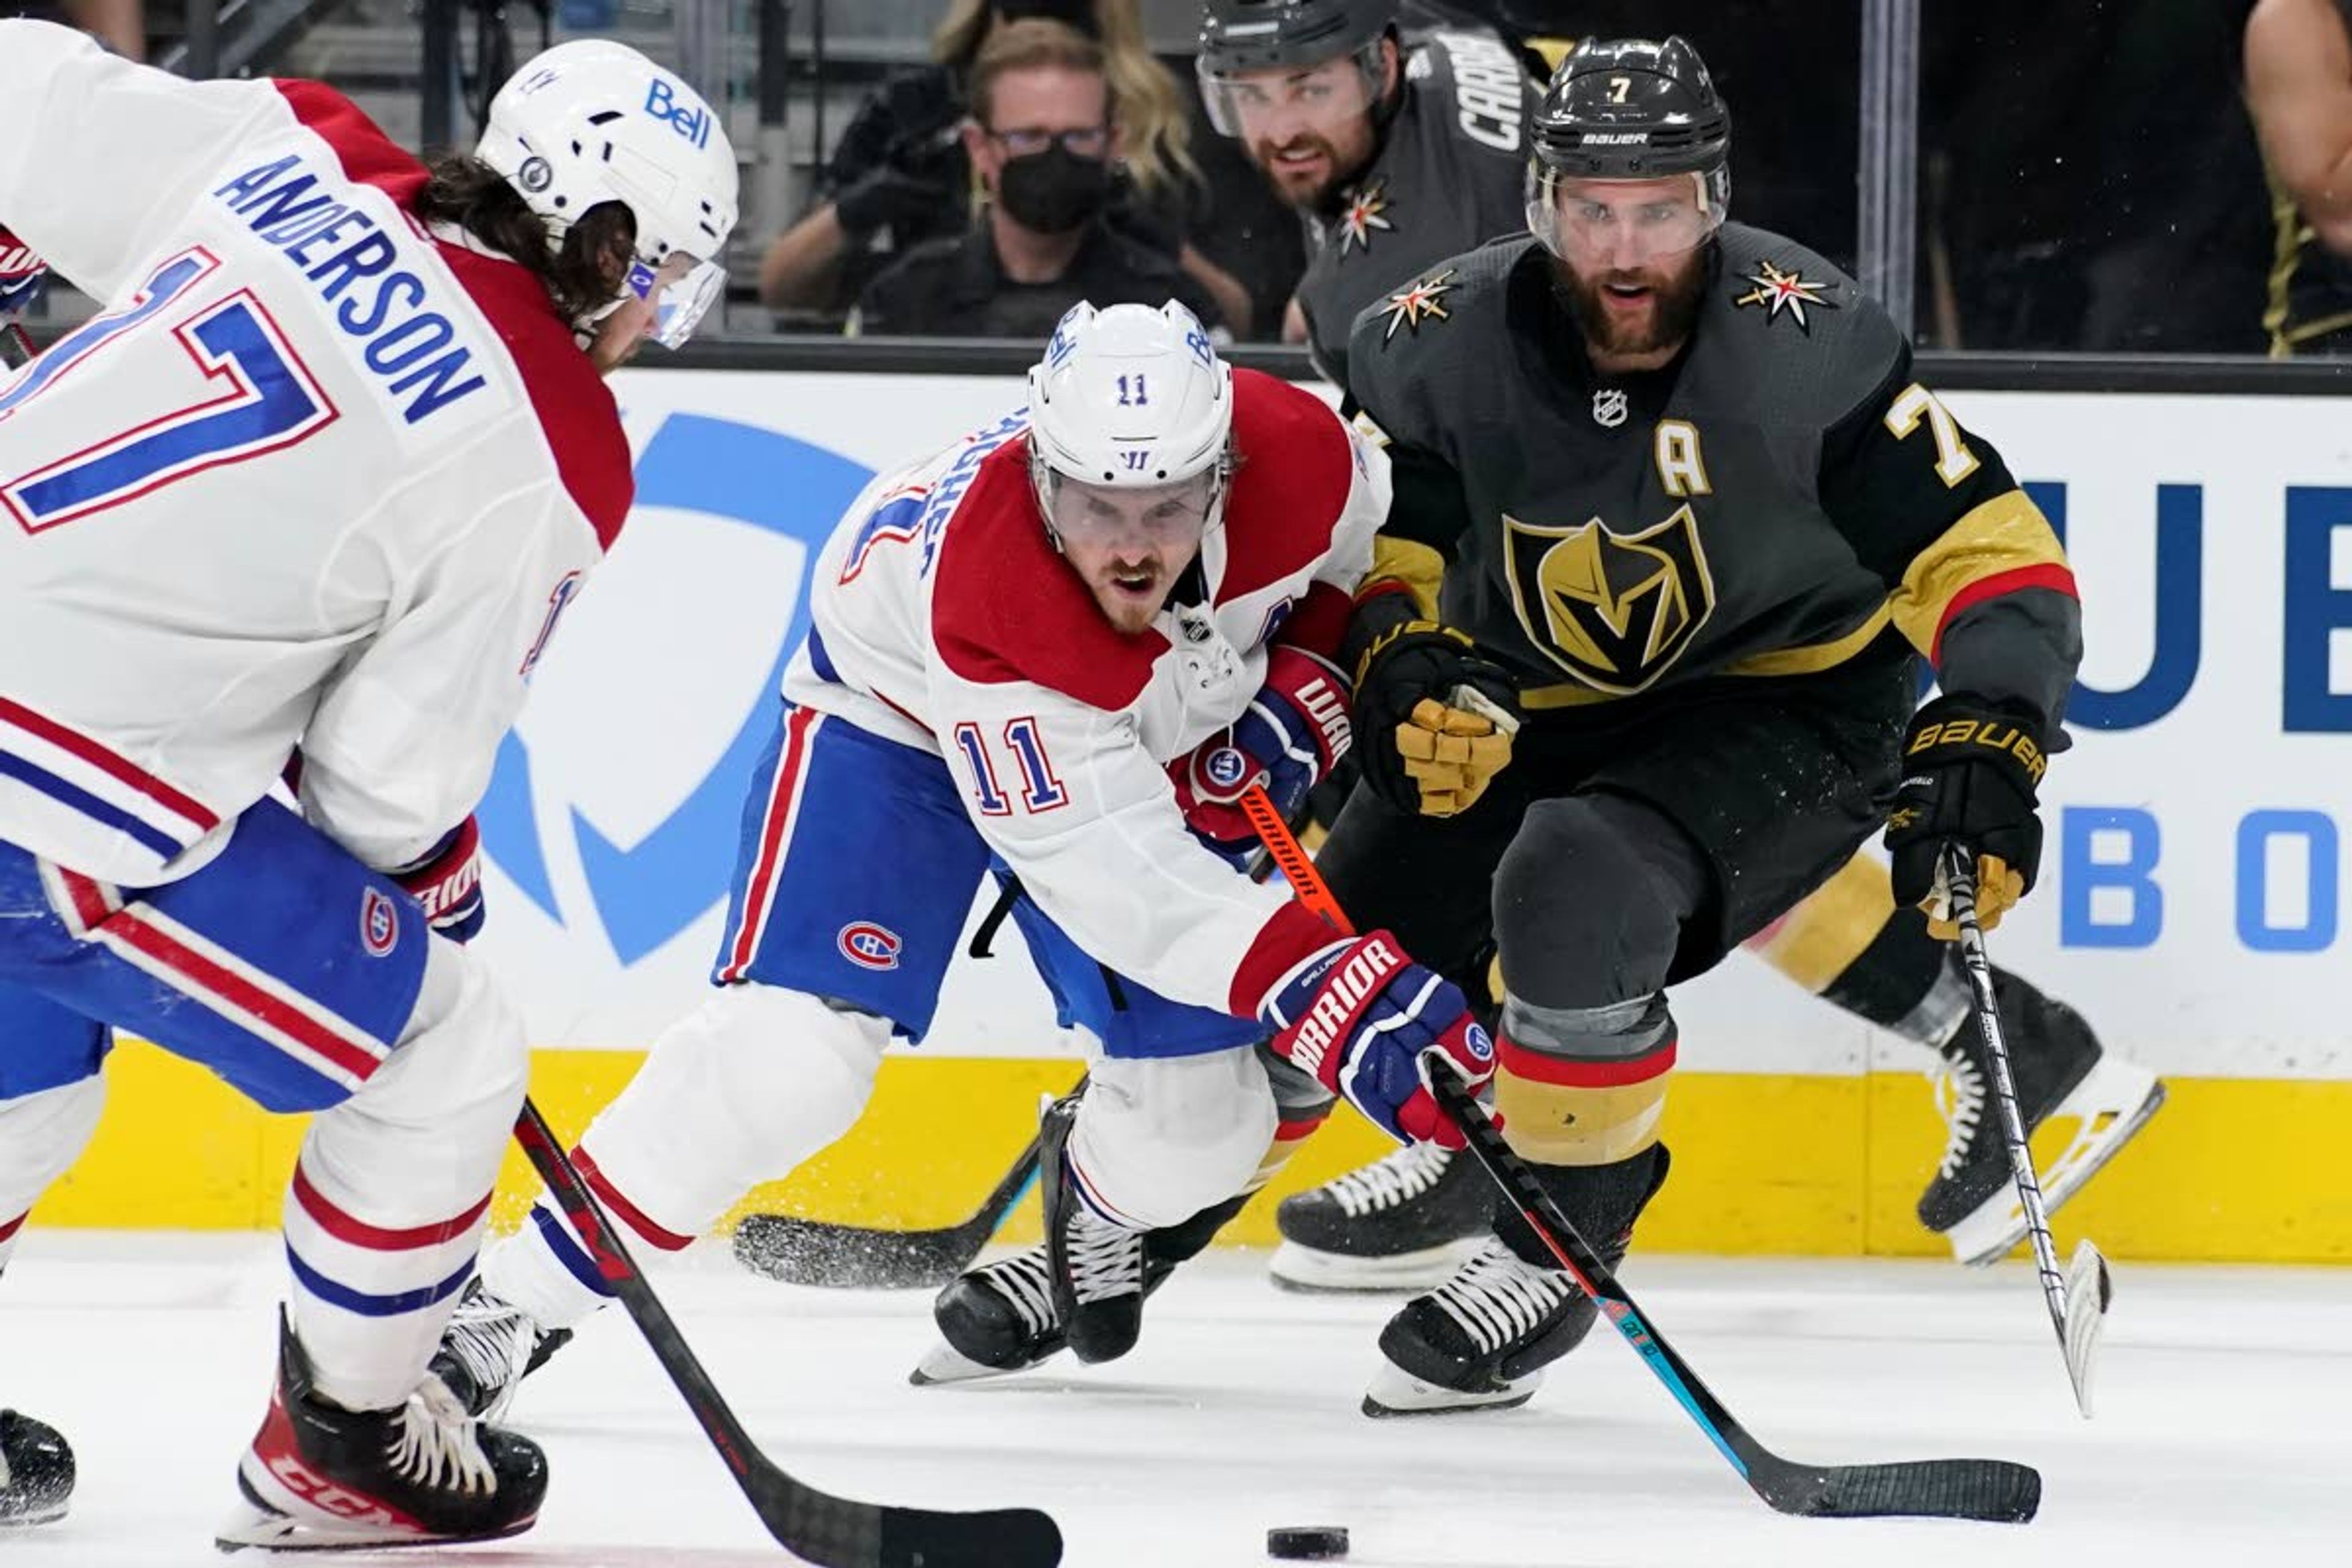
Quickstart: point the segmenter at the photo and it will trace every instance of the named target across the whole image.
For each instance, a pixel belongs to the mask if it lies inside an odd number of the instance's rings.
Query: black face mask
[[[1059,235],[1079,227],[1096,216],[1105,205],[1110,190],[1110,170],[1107,160],[1078,157],[1058,144],[1041,152],[1007,160],[997,174],[997,195],[1009,216],[1024,226],[1042,234]]]

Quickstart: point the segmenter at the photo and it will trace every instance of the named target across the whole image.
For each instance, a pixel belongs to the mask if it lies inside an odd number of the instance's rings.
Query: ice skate
[[[42,1524],[64,1517],[77,1476],[73,1453],[62,1436],[50,1426],[11,1409],[0,1408],[0,1530]]]
[[[1492,1230],[1492,1188],[1474,1160],[1428,1142],[1399,1148],[1379,1160],[1282,1201],[1276,1220],[1282,1240],[1268,1266],[1270,1278],[1284,1289],[1309,1291],[1429,1289],[1443,1282]]]

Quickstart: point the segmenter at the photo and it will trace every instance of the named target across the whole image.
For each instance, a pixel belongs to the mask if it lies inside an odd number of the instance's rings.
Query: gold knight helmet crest
[[[1686,651],[1716,607],[1716,595],[1696,518],[1687,504],[1664,521],[1636,533],[1618,534],[1597,516],[1580,525],[1548,528],[1505,514],[1506,567],[1517,615],[1531,642],[1576,679],[1602,692],[1624,696],[1648,688]]]

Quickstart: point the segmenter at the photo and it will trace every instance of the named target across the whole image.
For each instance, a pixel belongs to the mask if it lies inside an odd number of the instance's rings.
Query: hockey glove
[[[1885,834],[1897,904],[1916,904],[1927,913],[1930,935],[1948,941],[1958,938],[1946,883],[1937,866],[1946,843],[1957,844],[1977,865],[1977,914],[1983,929],[1991,930],[2034,884],[2042,840],[2036,795],[2046,763],[2037,721],[1961,694],[1938,698],[1916,714],[1904,744],[1904,775]]]
[[[476,820],[470,816],[427,857],[405,869],[389,873],[392,879],[419,901],[431,930],[461,944],[470,941],[482,928],[486,913],[480,886],[480,840]]]
[[[1460,1130],[1441,1112],[1427,1085],[1433,1058],[1474,1090],[1486,1083],[1496,1069],[1493,1039],[1471,1015],[1462,991],[1435,973],[1406,957],[1389,931],[1379,931],[1359,938],[1339,941],[1311,957],[1276,984],[1259,1009],[1261,1019],[1275,1031],[1270,1047],[1279,1055],[1354,1104],[1362,1114],[1401,1142],[1433,1141],[1450,1150],[1465,1146]]]
[[[843,190],[835,201],[835,216],[845,234],[863,237],[883,228],[914,225],[952,205],[955,195],[942,181],[912,174],[890,164],[883,164]]]
[[[1367,734],[1386,738],[1389,743],[1367,746],[1362,771],[1370,788],[1393,806],[1433,816],[1450,816],[1471,807],[1510,759],[1513,734],[1517,726],[1515,689],[1507,672],[1477,652],[1467,636],[1438,623],[1411,620],[1385,632],[1365,651],[1358,670],[1356,721]]]
[[[1297,647],[1278,646],[1270,650],[1265,682],[1228,733],[1214,736],[1169,767],[1189,827],[1212,847],[1239,863],[1257,848],[1258,838],[1237,803],[1253,784],[1260,785],[1285,820],[1296,820],[1315,785],[1329,773],[1349,749],[1349,688],[1343,675],[1321,658]]]
[[[47,269],[44,261],[4,226],[0,226],[0,318],[18,315],[37,301]]]

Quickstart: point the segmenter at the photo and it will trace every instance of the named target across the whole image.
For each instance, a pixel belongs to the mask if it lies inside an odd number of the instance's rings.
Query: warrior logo
[[[1686,505],[1664,521],[1637,534],[1618,535],[1597,517],[1580,526],[1548,529],[1505,514],[1507,572],[1518,620],[1532,643],[1578,680],[1602,692],[1624,696],[1650,687],[1686,650],[1715,608],[1716,597],[1696,518]]]

